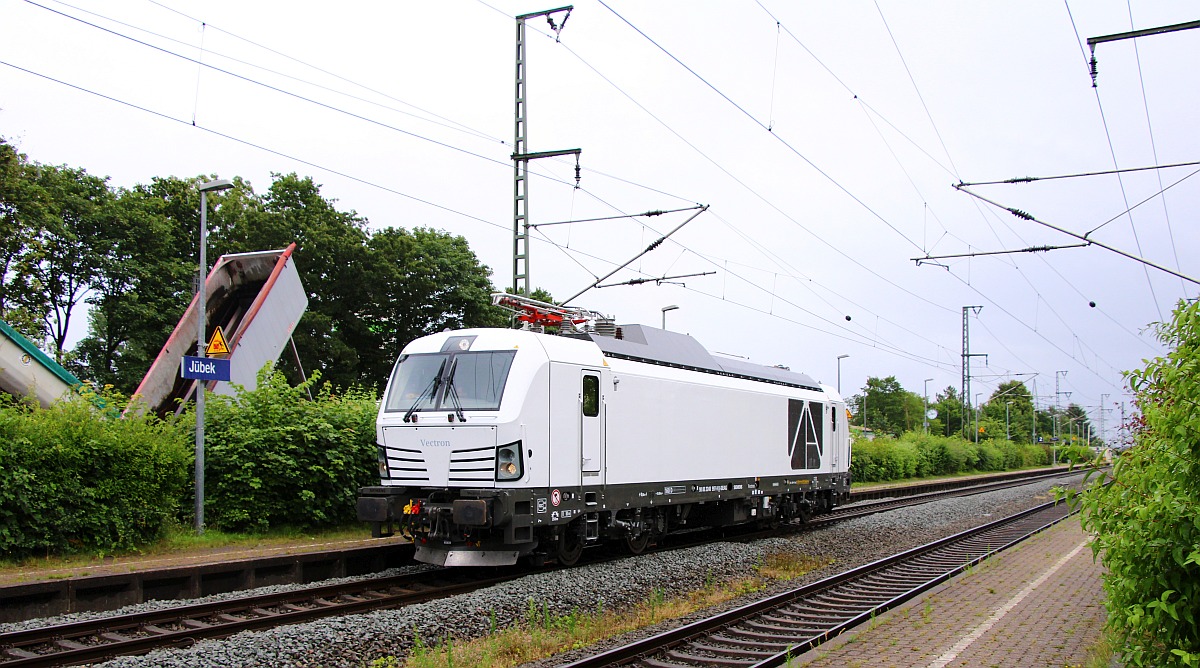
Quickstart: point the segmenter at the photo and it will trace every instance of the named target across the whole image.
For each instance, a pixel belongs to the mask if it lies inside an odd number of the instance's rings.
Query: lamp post
[[[935,379],[930,378],[928,379],[924,379],[924,400],[923,425],[925,434],[928,435],[929,431],[928,401],[928,390],[927,383]]]
[[[839,395],[841,395],[840,380],[841,376],[840,369],[841,360],[850,356],[848,354],[844,354],[837,357],[837,387]]]
[[[976,393],[975,398],[975,433],[974,438],[976,445],[979,440],[979,410],[980,412],[979,399],[982,393]]]
[[[233,183],[227,179],[217,179],[199,185],[200,197],[199,275],[197,299],[198,326],[197,333],[197,356],[201,358],[205,357],[206,309],[206,287],[205,282],[207,271],[206,247],[207,243],[207,194],[233,188]],[[196,383],[195,475],[195,528],[198,535],[204,533],[204,403],[205,381],[199,379]]]
[[[666,330],[666,312],[676,310],[680,308],[678,305],[669,305],[661,308],[662,316],[662,329]]]

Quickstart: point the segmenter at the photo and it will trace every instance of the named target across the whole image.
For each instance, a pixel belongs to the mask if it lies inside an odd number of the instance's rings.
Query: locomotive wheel
[[[573,566],[578,562],[582,554],[584,544],[582,536],[577,532],[568,527],[561,534],[558,540],[556,554],[558,563],[563,566]]]
[[[642,553],[649,544],[651,536],[651,531],[644,531],[636,536],[626,534],[624,540],[626,548],[632,555],[638,555]]]

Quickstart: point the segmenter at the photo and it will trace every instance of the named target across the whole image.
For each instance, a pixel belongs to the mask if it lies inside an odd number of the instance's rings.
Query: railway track
[[[917,505],[936,500],[984,493],[1049,479],[1054,479],[1082,474],[1082,469],[1062,470],[1038,471],[1032,474],[1021,476],[1008,475],[999,480],[992,480],[968,486],[950,486],[943,483],[933,483],[929,485],[932,491],[913,493],[911,488],[903,488],[895,490],[905,495],[892,498],[883,498],[878,501],[856,503],[852,494],[852,505],[836,508],[829,513],[810,518],[805,524],[809,526],[818,526],[895,509]],[[871,490],[869,494],[870,498],[879,498],[879,494],[885,494],[888,490]],[[863,493],[858,499],[869,495]]]
[[[514,570],[506,574],[489,576],[449,569],[343,584],[323,586],[278,594],[253,596],[212,603],[185,605],[160,611],[117,616],[68,624],[0,634],[0,667],[6,668],[73,665],[103,660],[117,656],[144,653],[156,648],[189,646],[202,639],[227,637],[241,631],[263,629],[326,617],[359,613],[371,610],[404,606],[471,591],[521,577],[524,573]]]
[[[258,630],[332,616],[354,614],[376,609],[395,608],[463,593],[522,577],[529,571],[515,568],[498,572],[457,569],[430,570],[412,574],[315,587],[286,593],[252,596],[209,603],[184,605],[154,612],[121,615],[80,622],[0,634],[0,668],[70,665],[93,662],[122,655],[141,654],[157,648],[189,646],[202,639],[226,637],[245,630]],[[810,520],[810,524],[824,524],[954,496],[981,493],[1068,473],[1058,471],[1034,476],[873,502],[867,502]],[[714,539],[709,537],[672,544],[670,549],[686,548]],[[760,535],[778,535],[778,531],[746,534],[739,539],[752,539]]]
[[[1069,516],[1065,504],[1047,503],[1029,510],[784,593],[569,664],[566,668],[598,668],[604,666],[626,666],[642,668],[683,668],[695,666],[723,666],[731,668],[779,666],[828,639],[910,599],[984,559],[1019,542]]]

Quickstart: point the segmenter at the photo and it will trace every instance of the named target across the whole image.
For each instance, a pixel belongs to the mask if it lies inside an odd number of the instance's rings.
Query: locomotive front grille
[[[457,450],[452,452],[449,465],[448,478],[450,482],[469,482],[490,481],[494,480],[496,461],[496,451],[495,446]]]
[[[384,427],[384,446],[389,472],[389,481],[408,486],[493,486],[495,479],[496,455],[496,430],[494,426],[476,427]]]

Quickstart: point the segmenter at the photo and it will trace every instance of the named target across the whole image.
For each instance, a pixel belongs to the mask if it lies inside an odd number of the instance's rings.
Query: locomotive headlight
[[[523,476],[521,453],[521,441],[497,447],[496,464],[496,479],[501,481],[506,480],[516,480]]]
[[[381,447],[378,451],[378,464],[379,474],[382,479],[386,479],[390,477],[390,473],[386,456],[386,452]]]

